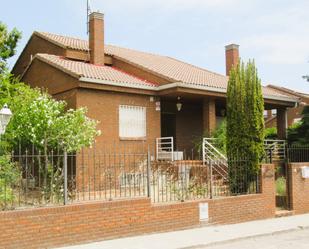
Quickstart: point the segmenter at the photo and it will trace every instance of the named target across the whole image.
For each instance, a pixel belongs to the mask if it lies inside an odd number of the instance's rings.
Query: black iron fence
[[[43,151],[32,148],[25,150],[14,151],[9,155],[0,155],[0,209],[5,210],[32,207],[59,205],[86,201],[101,200],[109,201],[121,199],[144,197],[150,197],[153,202],[173,202],[245,194],[254,194],[260,191],[258,172],[251,174],[249,168],[250,161],[236,158],[227,162],[228,170],[223,170],[222,161],[217,161],[202,162],[200,153],[193,150],[176,150],[174,160],[158,160],[155,148],[142,143],[127,143],[124,145],[114,144],[110,146],[104,145],[89,149],[84,149],[77,154],[67,153],[60,150]]]
[[[288,147],[287,148],[287,161],[292,163],[295,162],[309,162],[309,145],[299,145],[295,144],[297,145],[292,145]]]

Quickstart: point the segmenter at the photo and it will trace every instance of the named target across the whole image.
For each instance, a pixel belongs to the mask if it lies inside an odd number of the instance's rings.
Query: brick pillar
[[[288,165],[288,176],[289,192],[290,208],[297,214],[309,213],[309,200],[308,196],[309,190],[309,179],[302,178],[301,168],[304,166],[308,166],[309,162],[307,163],[292,163]]]
[[[272,117],[272,110],[267,110],[267,119],[273,118]]]
[[[207,131],[209,135],[215,130],[216,126],[216,107],[215,100],[210,98],[206,98],[208,99],[204,99],[203,104],[203,131]]]
[[[278,138],[281,139],[286,139],[287,135],[287,113],[285,108],[278,108],[277,111],[277,128]]]
[[[100,65],[104,65],[104,16],[102,13],[94,12],[90,14],[89,19],[89,39],[90,59],[90,63],[93,64]]]
[[[275,182],[275,168],[274,164],[263,164],[261,168],[262,173],[261,176],[261,192],[264,197],[264,199],[266,203],[264,207],[265,211],[265,217],[273,217],[275,216],[276,208],[276,203]]]

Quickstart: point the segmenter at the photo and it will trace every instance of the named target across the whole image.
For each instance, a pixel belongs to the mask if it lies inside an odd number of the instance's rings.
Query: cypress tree
[[[231,70],[228,86],[227,95],[227,153],[229,164],[229,171],[230,189],[232,193],[246,192],[250,185],[250,180],[253,180],[259,168],[259,164],[264,152],[264,117],[263,119],[264,103],[262,93],[261,82],[258,76],[254,62],[249,61],[246,66],[241,62]]]
[[[257,70],[254,61],[249,61],[247,65],[246,72],[246,80],[245,84],[246,90],[246,94],[245,106],[247,115],[246,116],[247,119],[246,122],[248,126],[247,134],[248,146],[247,154],[251,169],[253,174],[259,170],[259,163],[262,159],[264,155],[264,114],[263,116],[264,108],[264,101],[262,91],[261,81],[258,77]]]

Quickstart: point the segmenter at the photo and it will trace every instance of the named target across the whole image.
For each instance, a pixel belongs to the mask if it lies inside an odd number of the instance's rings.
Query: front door
[[[174,113],[162,113],[161,116],[161,136],[164,137],[173,137],[174,139],[174,147],[176,143],[176,114]]]

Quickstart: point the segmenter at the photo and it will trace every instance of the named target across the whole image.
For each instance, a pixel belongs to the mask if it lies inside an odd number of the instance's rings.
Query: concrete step
[[[277,218],[286,217],[294,215],[294,211],[290,210],[277,210],[275,216]]]

